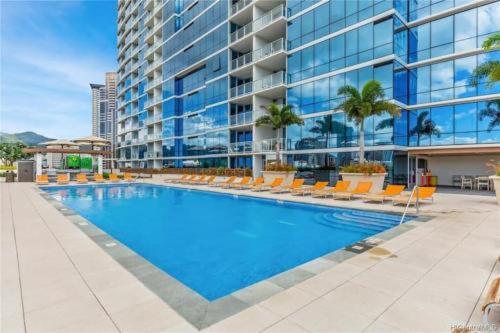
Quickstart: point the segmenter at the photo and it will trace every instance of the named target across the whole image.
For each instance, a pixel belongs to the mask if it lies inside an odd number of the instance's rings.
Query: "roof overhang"
[[[472,155],[477,155],[500,154],[500,144],[492,144],[490,145],[486,144],[484,145],[473,145],[461,146],[425,147],[414,147],[408,148],[408,154],[411,156],[449,156]]]
[[[25,148],[24,147],[23,152],[31,154],[41,153],[43,154],[48,153],[71,154],[102,155],[111,155],[111,151],[97,150],[85,150],[75,149],[53,148],[44,148],[32,147],[30,148]]]

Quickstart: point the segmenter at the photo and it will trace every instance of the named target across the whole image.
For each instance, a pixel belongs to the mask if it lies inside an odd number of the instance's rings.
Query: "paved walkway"
[[[449,332],[452,325],[481,324],[481,296],[491,277],[500,275],[500,264],[495,266],[500,250],[500,210],[493,197],[444,194],[438,194],[436,204],[424,206],[423,212],[437,216],[430,221],[382,244],[379,248],[358,255],[208,328],[207,331],[248,332],[317,332],[350,331],[382,332],[435,331]],[[196,331],[193,327],[123,268],[35,191],[32,184],[1,184],[2,272],[2,332],[105,332],[122,331],[126,332],[165,331],[175,332]],[[339,205],[367,208],[359,200],[351,202],[322,201]],[[310,198],[299,199],[304,201],[313,202]],[[384,205],[389,210],[399,209]]]

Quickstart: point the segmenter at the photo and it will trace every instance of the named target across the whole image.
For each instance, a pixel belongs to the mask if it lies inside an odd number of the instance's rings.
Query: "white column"
[[[97,166],[98,174],[102,174],[103,172],[103,159],[102,155],[98,155],[97,160]]]
[[[36,153],[35,156],[35,168],[36,174],[37,176],[42,175],[42,163],[43,155],[40,153]]]

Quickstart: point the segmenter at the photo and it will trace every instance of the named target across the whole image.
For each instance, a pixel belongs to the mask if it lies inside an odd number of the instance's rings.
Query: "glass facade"
[[[403,109],[400,117],[378,116],[365,121],[366,157],[386,164],[393,180],[403,180],[407,150],[416,147],[500,144],[500,126],[490,116],[498,113],[498,103],[487,103],[500,97],[500,85],[481,82],[475,86],[470,83],[471,74],[476,67],[488,61],[500,61],[500,51],[485,52],[479,47],[487,37],[500,31],[500,2],[487,3],[468,0],[332,0],[328,1],[270,0],[265,2],[216,0],[212,1],[182,0],[131,0],[120,2],[118,26],[118,57],[119,61],[117,154],[121,165],[138,167],[207,166],[251,167],[256,172],[273,153],[264,143],[275,138],[276,130],[254,126],[254,122],[264,106],[272,102],[290,105],[305,121],[304,126],[291,126],[285,130],[284,144],[286,159],[302,170],[333,170],[358,158],[359,132],[338,108],[343,98],[337,91],[343,84],[360,88],[371,79],[380,80],[387,99],[398,101]]]

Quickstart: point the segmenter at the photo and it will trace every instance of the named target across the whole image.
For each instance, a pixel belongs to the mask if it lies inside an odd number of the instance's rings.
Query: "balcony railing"
[[[146,156],[148,156],[146,157],[150,159],[157,158],[161,158],[162,156],[162,152],[160,151],[154,151],[152,152],[147,152]]]
[[[279,19],[280,18],[285,17],[285,7],[283,4],[278,6],[267,12],[263,15],[254,21],[249,23],[235,31],[231,33],[230,40],[231,43],[235,42],[251,33],[251,32],[260,30],[267,25]]]
[[[147,109],[148,108],[156,104],[161,102],[163,100],[160,98],[155,98],[153,99],[147,100],[144,105]]]
[[[245,66],[253,62],[269,56],[275,53],[285,50],[285,42],[283,38],[282,38],[270,43],[255,51],[241,56],[231,61],[231,69],[234,70],[241,67]]]
[[[162,63],[162,60],[157,60],[151,63],[146,66],[145,71],[147,73],[154,69],[155,68]]]
[[[230,116],[230,125],[243,125],[252,123],[254,119],[253,118],[253,113],[252,111],[248,111],[246,112],[233,115]]]
[[[251,153],[253,149],[253,142],[251,141],[246,141],[244,142],[240,142],[230,143],[229,146],[229,153]]]
[[[285,83],[285,72],[283,71],[279,71],[281,72],[274,73],[254,82],[254,91],[257,92],[259,91],[268,89]]]
[[[253,89],[253,82],[249,82],[244,84],[231,88],[230,92],[230,96],[232,97],[236,97],[252,93]]]
[[[230,42],[232,43],[246,36],[252,32],[253,32],[253,22],[251,22],[249,23],[235,31],[231,33],[230,38]]]
[[[147,136],[147,140],[150,141],[161,140],[162,138],[162,133],[155,133],[151,134],[148,134]]]
[[[231,6],[231,15],[233,15],[240,11],[241,10],[246,7],[254,1],[252,0],[241,0]]]
[[[147,125],[149,125],[158,122],[162,120],[162,115],[160,114],[154,116],[146,118],[145,123]]]
[[[162,80],[163,79],[160,78],[156,79],[152,81],[147,82],[147,84],[145,86],[145,90],[148,90],[156,86],[162,82]]]
[[[145,56],[147,56],[154,52],[162,43],[160,42],[156,42],[154,43],[148,48],[146,54],[145,52]]]

